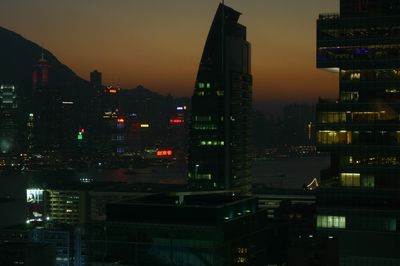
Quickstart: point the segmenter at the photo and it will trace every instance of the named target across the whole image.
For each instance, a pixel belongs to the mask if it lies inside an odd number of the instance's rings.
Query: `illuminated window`
[[[206,83],[206,88],[209,88],[207,89],[211,88],[211,84],[210,83]]]
[[[196,95],[200,96],[204,96],[205,94],[205,92],[203,91],[198,91],[197,90]]]
[[[379,112],[353,112],[352,115],[352,120],[355,121],[361,122],[374,121],[379,120],[381,116],[381,113]]]
[[[351,144],[352,142],[352,132],[348,131],[336,131],[325,130],[321,131],[318,131],[317,136],[317,140],[318,144]]]
[[[210,174],[195,174],[194,177],[195,175],[195,179],[206,180],[210,180],[212,179],[212,175]]]
[[[340,176],[341,184],[342,186],[351,187],[359,187],[360,185],[360,173],[341,173]]]
[[[357,91],[345,91],[341,93],[341,100],[346,101],[358,101],[359,97],[359,92]]]
[[[217,141],[208,140],[204,141],[201,141],[200,144],[202,146],[222,146],[224,145],[224,141]]]
[[[355,73],[351,73],[350,78],[352,80],[360,80],[361,77],[361,73],[357,72]]]
[[[201,82],[198,83],[198,88],[203,89],[205,88],[205,84]]]
[[[238,253],[241,254],[246,254],[247,252],[247,248],[238,248]]]
[[[323,123],[335,123],[346,122],[346,113],[344,112],[320,112],[318,118],[318,122]]]
[[[217,96],[224,96],[224,91],[219,90],[215,92],[217,93]]]
[[[204,122],[208,121],[212,121],[212,117],[210,116],[194,116],[193,120],[195,121]]]
[[[366,176],[362,178],[362,187],[374,187],[375,185],[375,180],[374,176]]]
[[[213,124],[194,124],[193,127],[194,129],[199,130],[216,130],[217,128],[217,126]]]
[[[342,216],[332,216],[322,215],[318,215],[317,218],[317,228],[326,228],[345,229],[346,227],[346,217]]]

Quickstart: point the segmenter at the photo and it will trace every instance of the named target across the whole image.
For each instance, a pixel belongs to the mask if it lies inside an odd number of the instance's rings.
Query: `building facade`
[[[174,195],[157,194],[133,200],[111,203],[107,209],[107,219],[105,223],[91,224],[87,232],[89,261],[91,265],[153,265],[190,265],[194,266],[207,265],[265,265],[266,257],[266,246],[264,241],[266,237],[266,211],[258,209],[256,198],[232,196],[231,194],[202,194],[178,193]]]
[[[207,38],[196,80],[195,89],[192,99],[192,111],[190,131],[188,182],[191,190],[233,190],[243,193],[251,192],[250,155],[250,132],[252,105],[251,49],[250,44],[246,39],[246,27],[238,23],[240,13],[222,4],[217,11]]]
[[[18,107],[16,87],[12,85],[0,85],[0,153],[12,153],[18,151]]]
[[[395,247],[400,246],[400,218],[399,201],[400,181],[398,177],[400,172],[399,146],[400,142],[400,16],[400,0],[341,0],[340,14],[320,14],[317,24],[317,64],[318,68],[336,70],[340,79],[339,100],[320,100],[317,106],[317,143],[319,151],[331,152],[331,165],[329,169],[322,171],[321,177],[323,186],[317,193],[317,229],[320,234],[339,240],[340,265],[400,265],[400,257]]]

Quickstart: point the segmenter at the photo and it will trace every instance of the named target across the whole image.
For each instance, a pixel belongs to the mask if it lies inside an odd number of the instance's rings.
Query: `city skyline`
[[[89,1],[82,3],[77,1],[57,3],[45,0],[36,1],[32,3],[4,0],[0,5],[5,14],[0,20],[0,25],[16,32],[27,38],[44,46],[82,77],[89,80],[89,72],[96,68],[103,73],[105,83],[119,85],[125,89],[134,87],[140,84],[162,94],[172,93],[177,96],[190,96],[193,90],[198,63],[207,34],[207,26],[211,23],[214,11],[220,1],[189,1],[175,0],[166,2],[162,1],[118,1]],[[249,4],[236,0],[231,0],[226,3],[242,11],[242,22],[249,26],[248,38],[253,44],[253,54],[252,71],[254,75],[254,95],[256,106],[265,103],[302,101],[312,103],[322,94],[336,98],[337,76],[315,68],[314,58],[315,54],[315,22],[319,12],[338,11],[338,1],[321,1],[313,0],[301,5],[291,0],[280,2],[253,1]]]

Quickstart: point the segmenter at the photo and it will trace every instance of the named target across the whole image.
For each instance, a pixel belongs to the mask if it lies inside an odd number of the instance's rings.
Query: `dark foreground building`
[[[321,236],[338,239],[340,261],[340,265],[400,265],[400,181],[399,177],[400,171],[400,125],[399,121],[400,109],[400,0],[341,0],[341,13],[321,15],[318,20],[317,64],[319,68],[335,68],[339,71],[340,83],[340,99],[333,101],[320,100],[317,106],[318,130],[317,134],[318,150],[331,152],[331,168],[322,172],[323,188],[319,189],[317,196],[317,229]]]
[[[252,86],[250,44],[246,39],[246,27],[238,23],[240,13],[222,4],[218,9],[207,38],[196,81],[194,94],[192,98],[192,115],[191,119],[188,176],[189,185],[192,190],[234,190],[244,193],[251,192],[250,159],[250,123],[252,96]]]
[[[107,211],[107,222],[92,225],[88,227],[87,234],[90,265],[159,265],[189,265],[193,266],[212,265],[249,265],[260,266],[266,263],[266,234],[267,211],[258,209],[256,198],[233,196],[229,193],[215,194],[204,193],[198,194],[184,193],[168,194],[161,194],[149,196],[138,199],[109,204]]]

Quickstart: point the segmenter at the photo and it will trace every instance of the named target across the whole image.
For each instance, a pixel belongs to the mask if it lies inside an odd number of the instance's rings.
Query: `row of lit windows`
[[[345,229],[346,227],[346,217],[342,216],[334,216],[322,215],[318,215],[317,218],[317,228],[328,228],[341,229]]]
[[[195,180],[196,179],[205,180],[210,180],[212,179],[212,175],[210,174],[198,174],[198,173],[194,175]]]
[[[356,156],[358,155],[352,156],[346,156],[344,159],[344,163],[348,165],[379,165],[396,166],[400,165],[400,157],[396,156],[382,156],[378,155],[368,156]]]
[[[348,120],[350,120],[354,122],[371,122],[381,120],[385,120],[386,116],[385,117],[386,112],[385,111],[381,111],[379,112],[347,112],[349,113],[343,112],[320,112],[318,115],[318,122],[321,123],[344,123]]]
[[[212,117],[210,116],[194,116],[193,119],[193,121],[197,121],[202,122],[212,121]]]
[[[193,129],[200,130],[216,130],[217,128],[217,126],[213,124],[194,124],[193,127]]]
[[[397,26],[387,27],[359,28],[355,28],[331,29],[321,30],[318,34],[318,39],[321,40],[335,38],[342,38],[347,40],[352,39],[375,38],[392,37],[396,37],[400,36],[400,28]]]
[[[205,91],[197,91],[194,93],[198,96],[204,96],[206,95]],[[220,90],[217,90],[216,92],[217,96],[224,96],[224,91]],[[209,95],[211,94],[206,94]]]
[[[209,141],[201,141],[200,144],[202,146],[224,146],[224,141],[213,141],[207,140]]]
[[[318,49],[318,60],[354,60],[375,59],[373,60],[380,59],[392,59],[398,57],[400,54],[400,45],[379,45],[377,46],[355,47],[322,47]]]
[[[211,84],[209,83],[199,82],[198,84],[198,88],[201,89],[207,88],[207,89],[211,88]]]
[[[342,80],[346,81],[347,80],[355,81],[360,80],[372,81],[377,80],[387,80],[400,79],[400,70],[398,69],[388,69],[386,70],[377,70],[363,71],[359,71],[341,70],[340,75]]]
[[[352,132],[350,131],[333,131],[326,130],[322,131],[318,131],[317,136],[317,140],[318,144],[351,144],[352,142]]]
[[[317,143],[325,145],[334,144],[366,144],[385,145],[389,145],[400,144],[400,131],[393,132],[383,131],[379,131],[375,132],[371,131],[350,131],[342,130],[338,131],[328,130],[322,130],[317,132]]]

